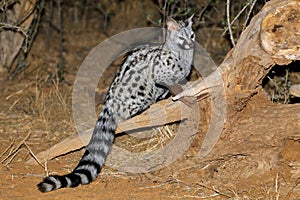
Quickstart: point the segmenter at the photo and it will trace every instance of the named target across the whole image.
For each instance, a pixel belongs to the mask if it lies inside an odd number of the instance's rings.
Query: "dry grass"
[[[283,66],[277,66],[273,67],[273,68],[267,77],[265,78],[263,86],[268,95],[272,102],[277,103],[287,104],[291,103],[295,103],[299,102],[299,98],[295,97],[291,95],[289,90],[292,85],[299,84],[300,82],[300,74],[298,66],[299,66],[299,62],[295,62],[285,67]]]
[[[115,143],[120,147],[132,152],[136,153],[145,151],[148,152],[154,151],[161,148],[171,140],[176,134],[178,126],[175,122],[174,124],[164,126],[150,129],[142,131],[143,132],[134,132],[127,134],[129,135],[124,135],[120,138],[119,139],[117,138]]]

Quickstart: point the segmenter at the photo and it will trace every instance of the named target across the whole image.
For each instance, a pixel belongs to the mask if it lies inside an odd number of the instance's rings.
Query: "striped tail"
[[[42,192],[47,192],[61,188],[70,187],[76,187],[80,184],[88,184],[94,180],[100,172],[101,169],[106,159],[113,142],[115,130],[117,125],[115,118],[109,110],[105,104],[94,129],[92,137],[90,141],[82,158],[76,168],[69,174],[61,176],[55,175],[47,177],[40,183],[37,185],[39,190]]]

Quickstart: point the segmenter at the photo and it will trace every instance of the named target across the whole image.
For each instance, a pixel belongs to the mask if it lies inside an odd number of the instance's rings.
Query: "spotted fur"
[[[119,119],[127,119],[147,109],[150,105],[163,98],[168,94],[168,88],[178,83],[187,77],[190,72],[193,57],[194,45],[194,34],[192,30],[192,22],[190,17],[187,26],[182,22],[178,23],[172,19],[167,22],[167,34],[165,43],[160,45],[147,45],[139,46],[129,53],[116,75],[105,98],[105,102],[94,129],[93,134],[84,154],[76,168],[69,174],[61,176],[50,176],[45,178],[42,182],[37,185],[41,192],[47,192],[61,188],[68,187],[75,187],[81,184],[87,184],[93,181],[100,172],[113,143],[115,130]]]

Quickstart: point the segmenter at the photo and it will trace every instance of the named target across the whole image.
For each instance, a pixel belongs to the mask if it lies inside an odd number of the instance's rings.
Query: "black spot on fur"
[[[141,92],[136,93],[139,95],[137,96],[141,96],[144,97],[145,95],[145,93]]]
[[[128,73],[131,75],[132,75],[136,73],[137,72],[133,70]]]
[[[125,80],[125,82],[129,82],[131,80],[131,76],[127,76],[129,77]]]
[[[106,117],[102,117],[104,116],[98,118],[98,123],[99,121],[102,125],[105,124],[106,120],[107,121]]]
[[[102,126],[100,127],[101,131],[106,132],[107,132],[107,130],[106,126]],[[95,131],[95,130],[94,129],[94,131]]]
[[[171,63],[171,62],[168,58],[167,60],[167,65],[170,65]]]
[[[145,91],[145,87],[141,85],[139,88],[139,89],[143,91],[144,89]]]
[[[102,113],[107,114],[108,114],[108,110],[107,107],[103,107],[102,112]]]

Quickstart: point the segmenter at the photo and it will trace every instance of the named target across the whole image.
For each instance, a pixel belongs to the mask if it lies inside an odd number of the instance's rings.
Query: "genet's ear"
[[[180,28],[178,23],[173,19],[168,19],[167,24],[166,22],[167,28],[170,32],[180,29],[178,28]]]
[[[193,25],[192,18],[194,17],[194,13],[192,16],[187,19],[187,23],[189,24],[186,26],[192,28],[192,23]]]

